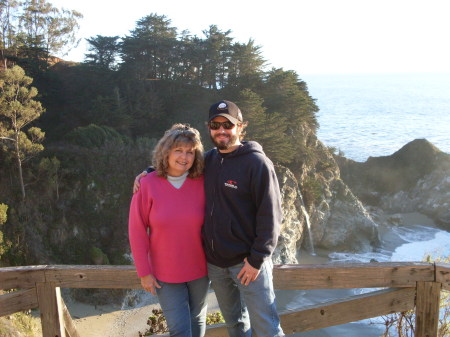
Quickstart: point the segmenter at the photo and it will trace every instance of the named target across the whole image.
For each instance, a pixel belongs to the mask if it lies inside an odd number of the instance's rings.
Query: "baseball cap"
[[[209,117],[208,121],[210,121],[216,117],[221,116],[226,118],[234,124],[238,124],[243,121],[242,114],[238,106],[234,103],[230,101],[225,100],[221,100],[210,107],[209,112]]]

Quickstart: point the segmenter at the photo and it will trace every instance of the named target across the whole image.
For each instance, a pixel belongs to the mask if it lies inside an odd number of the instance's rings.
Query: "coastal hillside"
[[[246,137],[259,142],[273,162],[287,168],[301,167],[315,151],[306,140],[306,132],[315,134],[318,126],[316,116],[318,110],[314,98],[310,96],[307,85],[296,72],[279,68],[268,69],[260,48],[252,40],[245,43],[235,42],[228,32],[211,25],[203,37],[182,37],[166,16],[151,13],[136,22],[136,27],[127,35],[120,37],[95,36],[89,39],[89,50],[83,63],[67,62],[52,56],[51,49],[38,49],[36,54],[19,44],[2,45],[0,89],[0,266],[40,264],[130,264],[127,231],[128,212],[133,178],[151,163],[151,152],[156,142],[173,123],[188,123],[200,131],[206,149],[212,148],[205,126],[209,106],[220,99],[227,99],[238,103],[248,124]],[[305,200],[310,205],[315,204],[320,182],[311,176],[309,192]],[[20,107],[17,113],[9,113],[8,103]],[[27,8],[17,4],[16,12],[27,12]],[[19,91],[27,94],[19,97],[10,94]],[[69,16],[76,21],[76,13],[64,12]]]

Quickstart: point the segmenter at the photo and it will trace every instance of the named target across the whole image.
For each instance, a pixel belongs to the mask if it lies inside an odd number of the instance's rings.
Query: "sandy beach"
[[[110,305],[100,305],[96,306],[77,302],[70,302],[66,304],[73,319],[80,336],[85,337],[135,337],[139,336],[139,332],[144,332],[148,327],[147,320],[151,313],[152,309],[159,308],[159,304],[155,303],[138,308],[121,310],[120,306]],[[214,293],[210,292],[208,295],[208,312],[219,311]]]

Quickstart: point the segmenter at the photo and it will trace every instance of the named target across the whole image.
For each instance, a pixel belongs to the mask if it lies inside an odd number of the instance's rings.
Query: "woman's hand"
[[[141,280],[141,284],[144,290],[151,293],[151,294],[156,295],[156,291],[155,288],[161,288],[161,287],[156,280],[153,275],[149,274],[140,278]]]
[[[136,177],[134,181],[133,188],[133,193],[139,192],[138,191],[140,187],[140,179],[146,176],[147,175],[147,171],[144,171],[137,176]]]

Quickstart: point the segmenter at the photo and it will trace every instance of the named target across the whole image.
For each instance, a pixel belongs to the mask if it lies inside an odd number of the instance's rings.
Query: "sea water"
[[[424,216],[411,214],[418,221],[409,221],[409,224],[392,226],[389,230],[384,230],[381,238],[382,246],[375,252],[361,253],[339,252],[328,252],[328,263],[338,262],[359,263],[365,263],[375,260],[379,262],[422,262],[430,255],[433,260],[450,256],[450,233],[442,230],[431,224],[431,219]],[[368,292],[379,289],[348,289],[326,290],[277,291],[277,300],[281,310],[297,308]],[[327,336],[338,337],[350,336],[379,337],[384,330],[383,319],[375,317],[373,318],[347,324],[292,335],[298,337],[323,337]],[[396,245],[389,244],[396,241]]]
[[[325,145],[333,147],[343,152],[346,157],[358,161],[364,161],[370,156],[385,156],[393,153],[412,140],[420,138],[425,138],[444,152],[450,153],[450,73],[419,73],[417,74],[372,74],[332,75],[307,75],[302,78],[307,84],[311,96],[315,99],[320,110],[317,115],[319,124],[318,137]]]
[[[409,142],[419,138],[425,138],[441,150],[450,154],[450,73],[434,74],[379,74],[357,75],[309,75],[302,78],[307,84],[310,94],[315,100],[320,110],[317,115],[319,124],[318,137],[324,144],[342,152],[348,158],[358,161],[365,161],[369,157],[391,155]],[[418,216],[416,222],[412,221],[408,225],[393,226],[385,229],[382,239],[383,245],[377,251],[368,253],[328,252],[328,262],[369,262],[373,260],[381,262],[422,261],[430,254],[433,258],[450,256],[450,233],[442,230],[433,225],[431,220]],[[373,290],[375,289],[362,289],[344,290],[276,291],[281,310],[314,304]],[[375,318],[323,329],[301,333],[294,335],[303,337],[342,336],[352,336],[379,337],[384,330],[381,319]]]

